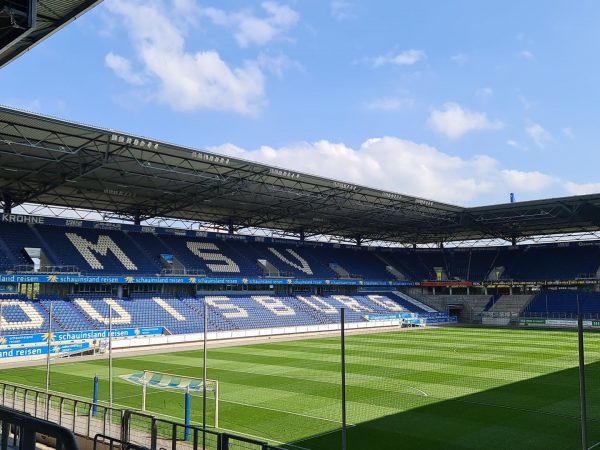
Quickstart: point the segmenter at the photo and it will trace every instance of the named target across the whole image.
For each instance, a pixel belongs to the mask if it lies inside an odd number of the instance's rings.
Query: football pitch
[[[475,449],[581,449],[577,337],[574,331],[451,327],[354,335],[346,337],[348,433],[349,450],[414,448]],[[214,348],[208,350],[208,377],[219,381],[220,427],[227,431],[265,439],[289,449],[327,450],[340,448],[341,398],[339,336]],[[202,378],[202,351],[191,350],[114,358],[114,404],[139,409],[141,404],[141,387],[118,377],[147,369],[196,378]],[[100,399],[108,400],[108,369],[106,358],[52,365],[52,391],[91,398],[94,374],[101,378]],[[589,442],[591,446],[600,441],[600,333],[586,332],[586,350]],[[180,391],[148,388],[147,411],[182,420],[184,412],[184,394]],[[0,370],[0,378],[4,381],[39,387],[45,386],[46,366]],[[192,399],[192,422],[200,423],[202,409],[201,398],[195,394]]]

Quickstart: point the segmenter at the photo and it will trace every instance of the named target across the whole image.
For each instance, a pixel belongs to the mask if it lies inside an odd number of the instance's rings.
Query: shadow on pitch
[[[392,395],[403,412],[356,424],[347,430],[348,450],[444,449],[574,449],[581,448],[579,389],[579,370],[575,367],[472,394],[449,399],[439,399],[414,395]],[[600,441],[600,362],[586,365],[588,409],[588,438],[590,446]],[[341,433],[339,429],[327,434],[312,437],[289,443],[288,448],[319,450],[341,449]],[[460,382],[451,374],[453,387],[460,390]],[[351,387],[347,390],[348,402],[352,402],[354,392]],[[349,421],[352,421],[352,404],[349,404]],[[369,402],[369,399],[360,398],[360,402]]]

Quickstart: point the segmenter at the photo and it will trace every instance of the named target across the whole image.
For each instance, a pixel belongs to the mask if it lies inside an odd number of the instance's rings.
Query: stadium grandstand
[[[44,334],[52,329],[61,343],[52,347],[54,355],[103,354],[107,327],[120,338],[117,347],[189,342],[206,335],[218,340],[323,332],[339,329],[341,308],[346,311],[346,325],[359,329],[406,326],[434,326],[458,321],[488,325],[575,326],[577,313],[583,313],[591,327],[600,314],[600,241],[584,238],[598,231],[600,194],[465,208],[300,173],[131,135],[2,107],[0,111],[0,186],[2,213],[0,223],[0,328],[3,360],[43,360]],[[542,235],[547,242],[534,243]]]
[[[440,325],[461,322],[529,327],[574,327],[578,313],[585,317],[590,328],[600,324],[600,241],[586,238],[598,231],[600,194],[465,208],[273,167],[131,135],[2,107],[0,111],[0,187],[3,211],[0,222],[0,353],[7,361],[43,359],[44,335],[51,329],[59,342],[53,348],[54,356],[103,354],[107,333],[118,337],[117,348],[192,342],[206,336],[219,340],[325,332],[339,329],[341,309],[346,310],[346,324],[356,330]],[[540,235],[557,241],[534,243]],[[505,245],[483,245],[503,240]]]
[[[353,387],[363,409],[354,416],[354,448],[396,449],[398,436],[388,430],[399,410],[404,414],[405,435],[429,448],[441,448],[430,434],[433,416],[443,422],[446,435],[467,424],[454,422],[456,404],[441,418],[429,410],[435,402],[483,405],[496,402],[493,392],[530,379],[513,377],[519,365],[542,378],[570,368],[570,348],[542,359],[540,372],[529,359],[541,348],[530,344],[518,361],[492,368],[502,351],[514,351],[530,328],[576,328],[578,316],[588,329],[600,328],[600,194],[471,207],[463,207],[271,166],[109,129],[77,123],[0,106],[0,364],[7,364],[0,379],[1,447],[35,448],[24,436],[31,432],[55,437],[54,448],[78,448],[74,436],[123,448],[260,449],[328,450],[342,427],[345,441],[346,417],[340,422],[327,399],[336,398],[339,386],[327,377],[327,369],[338,376],[337,338],[347,329],[357,335],[349,354],[363,358],[352,367],[360,376]],[[0,68],[8,63],[100,2],[60,1],[9,1],[0,11]],[[576,395],[558,399],[541,394],[549,404],[541,404],[538,416],[528,417],[530,445],[519,447],[516,435],[498,430],[485,448],[552,448],[556,435],[545,435],[547,416],[562,426],[578,419]],[[222,364],[209,370],[221,379],[210,381],[215,400],[211,429],[206,418],[206,362],[203,382],[194,373],[198,346],[213,340]],[[506,395],[501,391],[497,407],[527,415],[531,409],[520,409],[530,394]],[[123,352],[119,375],[122,403],[113,403],[112,347]],[[204,383],[204,416],[190,414],[191,391],[201,392]],[[106,358],[110,351],[110,382],[99,382],[94,365]],[[50,356],[61,363],[60,382],[50,390]],[[482,435],[495,428],[498,415],[481,415]],[[280,382],[277,404],[256,398]],[[394,366],[394,352],[407,350],[402,356],[416,366]],[[371,441],[375,429],[384,436],[376,447]],[[566,335],[549,335],[558,348]],[[449,448],[483,448],[447,442]],[[477,325],[493,325],[476,335]],[[456,359],[471,351],[475,359]],[[147,388],[157,394],[146,402]],[[308,409],[293,412],[295,402]],[[478,374],[464,374],[472,364]],[[444,370],[457,370],[444,380]],[[219,419],[219,402],[226,404]],[[419,369],[433,379],[427,383]],[[485,341],[488,332],[497,341]]]

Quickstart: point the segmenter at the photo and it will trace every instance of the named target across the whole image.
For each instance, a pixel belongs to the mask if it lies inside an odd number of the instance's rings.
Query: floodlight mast
[[[206,299],[204,299],[204,305],[203,309],[204,319],[203,317],[204,323],[203,356],[203,390],[202,388],[203,396],[203,425],[202,444],[202,448],[206,448],[206,407],[207,385],[206,387],[207,379],[207,331],[208,327],[207,312],[208,312],[207,303]]]

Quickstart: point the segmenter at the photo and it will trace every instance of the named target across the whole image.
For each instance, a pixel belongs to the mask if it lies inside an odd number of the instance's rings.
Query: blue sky
[[[507,201],[510,191],[520,200],[594,192],[600,192],[599,162],[600,63],[597,57],[600,45],[600,4],[592,1],[573,2],[513,1],[403,1],[303,0],[252,2],[245,1],[155,0],[150,1],[108,0],[0,71],[2,103],[55,116],[391,190],[463,205],[474,205]]]

